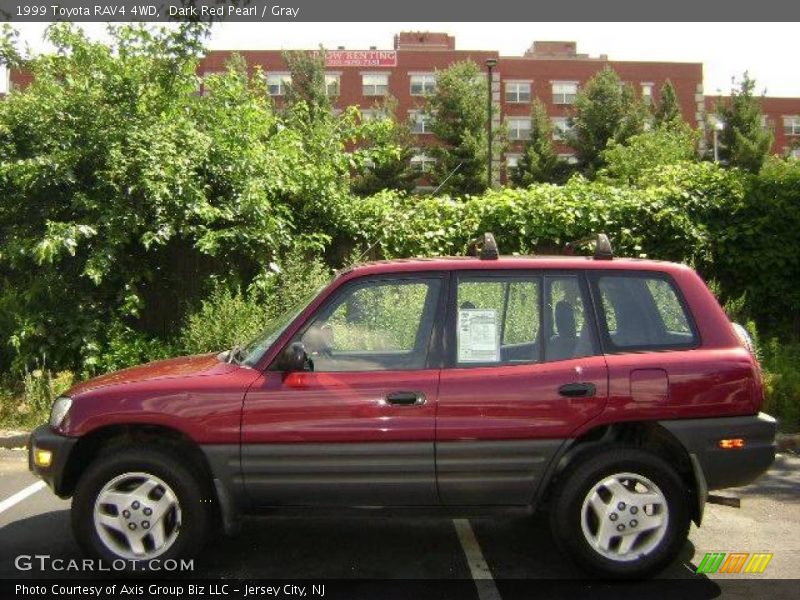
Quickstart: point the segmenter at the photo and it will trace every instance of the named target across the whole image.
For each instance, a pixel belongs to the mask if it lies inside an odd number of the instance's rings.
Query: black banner
[[[792,21],[800,19],[800,3],[783,0],[761,0],[757,2],[746,0],[707,0],[703,2],[691,0],[573,0],[567,3],[544,0],[494,0],[487,2],[472,0],[404,0],[400,3],[377,0],[22,0],[0,0],[0,12],[4,20],[22,22],[74,21],[79,22],[140,22],[186,20],[245,22],[280,22],[415,21],[440,22],[597,21],[708,21]]]

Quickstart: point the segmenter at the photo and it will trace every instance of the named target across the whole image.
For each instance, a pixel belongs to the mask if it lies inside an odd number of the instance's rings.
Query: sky
[[[327,48],[366,49],[374,45],[381,49],[392,49],[394,34],[402,30],[427,31],[443,31],[455,36],[457,50],[498,50],[502,55],[519,56],[536,40],[569,40],[578,42],[578,52],[596,56],[606,53],[611,60],[698,62],[704,63],[705,94],[729,93],[732,77],[740,77],[745,70],[756,79],[758,91],[771,96],[800,97],[800,65],[796,48],[797,24],[793,23],[454,23],[331,23],[224,23],[215,25],[208,45],[212,49],[293,49],[316,48],[321,44]],[[46,23],[15,24],[21,36],[36,52],[45,49],[42,38]],[[92,37],[104,37],[104,24],[83,24]]]

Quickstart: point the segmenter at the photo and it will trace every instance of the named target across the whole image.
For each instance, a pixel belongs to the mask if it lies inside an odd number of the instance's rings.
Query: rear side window
[[[458,367],[526,364],[574,359],[597,354],[597,348],[585,305],[584,292],[576,275],[545,275],[532,273],[528,275],[461,276],[457,284],[455,337],[456,363]]]
[[[697,346],[698,337],[685,303],[671,279],[667,275],[638,273],[634,274],[603,274],[594,276],[595,294],[599,302],[602,334],[611,349],[620,351],[643,350],[662,350]]]

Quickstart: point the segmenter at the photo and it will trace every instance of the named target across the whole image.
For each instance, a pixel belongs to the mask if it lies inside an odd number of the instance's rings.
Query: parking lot
[[[195,576],[218,579],[355,580],[361,582],[346,597],[376,597],[377,588],[385,598],[385,580],[458,580],[456,597],[471,597],[488,600],[528,597],[531,590],[561,590],[575,586],[617,594],[624,592],[646,593],[663,589],[663,581],[638,584],[597,584],[581,581],[583,575],[557,552],[544,515],[453,519],[442,517],[415,519],[395,517],[275,517],[246,520],[238,536],[213,543],[195,561]],[[781,453],[771,471],[753,485],[734,491],[743,500],[741,509],[708,504],[703,528],[693,530],[680,559],[661,574],[660,579],[677,580],[685,597],[760,597],[769,584],[771,597],[796,597],[791,586],[764,580],[798,578],[797,558],[800,554],[800,456]],[[63,573],[18,570],[15,565],[16,556],[43,554],[65,559],[81,557],[69,527],[69,501],[61,501],[29,475],[23,450],[0,450],[0,578],[22,578],[63,577]],[[706,552],[770,552],[774,555],[763,575],[696,575],[697,566]],[[377,580],[368,586],[363,580]]]

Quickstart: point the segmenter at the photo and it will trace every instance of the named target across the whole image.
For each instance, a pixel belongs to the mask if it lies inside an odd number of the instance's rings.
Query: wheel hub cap
[[[666,498],[658,487],[646,477],[632,473],[618,473],[607,477],[593,486],[587,494],[581,509],[581,524],[583,533],[590,546],[601,555],[615,561],[626,562],[635,560],[647,555],[657,547],[667,532],[669,515]]]
[[[168,550],[178,537],[181,523],[181,509],[176,495],[169,485],[156,476],[144,473],[127,473],[110,480],[98,494],[94,509],[94,523],[97,534],[106,548],[116,555],[128,559],[139,560],[155,558]]]

